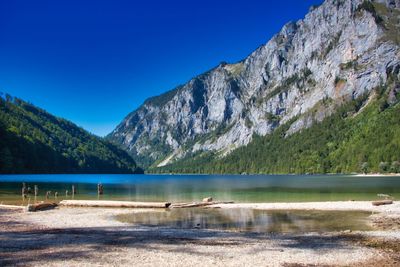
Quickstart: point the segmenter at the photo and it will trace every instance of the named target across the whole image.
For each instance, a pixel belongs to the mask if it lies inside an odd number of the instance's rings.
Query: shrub
[[[389,163],[387,162],[380,162],[379,164],[379,168],[380,172],[384,173],[388,171],[389,169]]]
[[[334,81],[334,85],[337,86],[338,84],[346,82],[346,80],[342,78],[341,78],[338,76],[336,76]]]
[[[400,171],[400,162],[398,161],[393,161],[390,168],[390,171],[394,173],[399,173]]]
[[[369,169],[369,165],[368,162],[363,162],[361,165],[361,170],[364,174],[368,173]]]

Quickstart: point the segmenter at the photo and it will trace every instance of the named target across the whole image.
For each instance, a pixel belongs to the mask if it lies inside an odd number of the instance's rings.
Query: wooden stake
[[[38,185],[34,185],[34,195],[35,197],[38,196]]]
[[[103,186],[100,182],[97,186],[98,195],[103,195],[104,191]]]
[[[22,196],[23,196],[27,194],[27,190],[25,182],[23,182],[22,185],[22,191],[21,189]]]

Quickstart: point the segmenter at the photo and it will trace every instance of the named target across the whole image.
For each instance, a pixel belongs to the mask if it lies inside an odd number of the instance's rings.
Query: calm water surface
[[[368,217],[372,214],[367,212],[327,211],[269,211],[246,209],[172,209],[172,210],[149,212],[126,214],[117,216],[117,220],[130,223],[136,225],[155,226],[167,227],[181,229],[203,229],[224,230],[267,233],[268,232],[293,233],[318,232],[326,232],[348,230],[354,230],[367,231],[372,229],[368,224]]]
[[[360,177],[341,175],[115,175],[104,174],[100,175],[0,175],[0,203],[7,204],[23,204],[34,201],[34,196],[29,194],[28,199],[23,200],[21,196],[21,183],[25,182],[33,190],[34,185],[39,185],[39,195],[36,200],[44,200],[46,191],[58,192],[58,198],[51,197],[52,202],[64,199],[72,199],[71,195],[65,196],[65,190],[71,191],[71,186],[75,185],[77,192],[74,199],[98,199],[97,192],[97,183],[102,183],[104,187],[104,194],[100,199],[128,200],[137,201],[169,201],[173,202],[198,201],[205,197],[210,196],[219,201],[252,202],[284,202],[317,201],[360,200],[372,200],[377,198],[377,194],[389,194],[398,199],[400,198],[400,177]]]

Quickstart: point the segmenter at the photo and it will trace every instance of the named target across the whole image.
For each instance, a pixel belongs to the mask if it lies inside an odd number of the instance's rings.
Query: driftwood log
[[[172,203],[166,202],[141,202],[119,201],[111,201],[89,200],[64,200],[59,203],[60,206],[77,207],[103,207],[126,208],[168,208],[171,204]]]
[[[202,202],[184,203],[179,203],[173,204],[172,203],[171,208],[188,208],[199,207],[203,207],[218,204],[230,204],[235,203],[232,201],[229,201],[225,202]]]
[[[41,210],[46,210],[54,208],[58,206],[56,203],[39,203],[35,204],[31,204],[27,205],[26,211],[33,212]]]
[[[24,209],[27,207],[23,206],[13,205],[0,204],[0,208],[11,209]]]
[[[377,206],[386,205],[393,204],[393,201],[391,200],[380,200],[378,201],[374,201],[373,200],[372,205]]]
[[[202,202],[212,202],[213,200],[213,198],[211,197],[205,197],[207,198],[203,198]]]

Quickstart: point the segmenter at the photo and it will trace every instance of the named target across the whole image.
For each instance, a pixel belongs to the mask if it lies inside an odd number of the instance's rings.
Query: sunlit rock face
[[[399,71],[399,32],[400,0],[382,0],[371,2],[364,2],[360,0],[328,0],[318,7],[312,7],[303,20],[288,23],[268,42],[256,50],[242,61],[234,64],[222,64],[179,87],[162,95],[148,99],[142,106],[127,116],[119,126],[110,134],[109,138],[120,144],[139,158],[145,165],[162,166],[186,156],[209,151],[216,152],[222,157],[234,149],[250,142],[254,134],[267,135],[286,122],[291,124],[287,134],[293,133],[311,125],[316,121],[320,121],[333,112],[338,105],[365,94],[371,94],[377,86],[385,84],[390,74]]]

